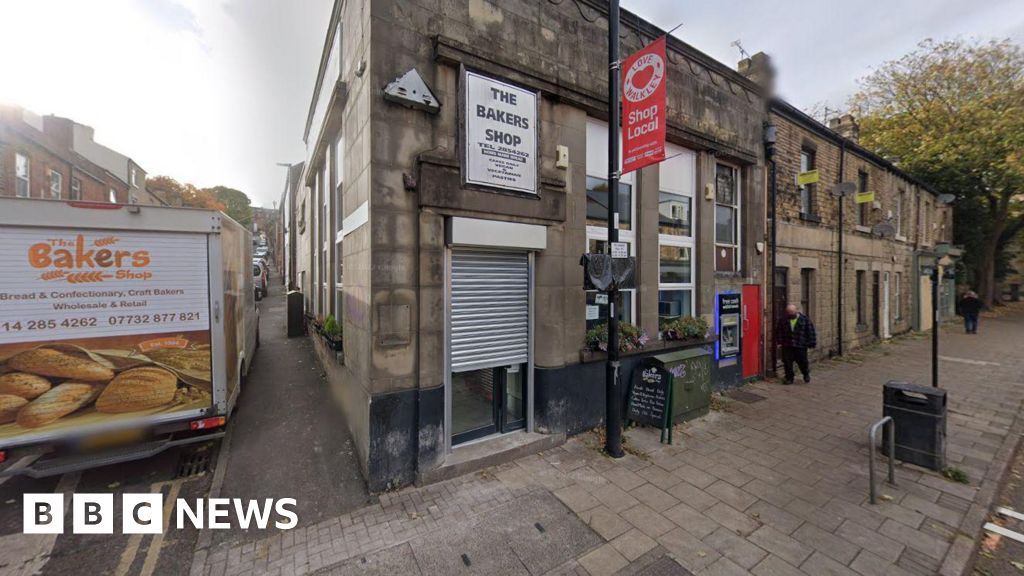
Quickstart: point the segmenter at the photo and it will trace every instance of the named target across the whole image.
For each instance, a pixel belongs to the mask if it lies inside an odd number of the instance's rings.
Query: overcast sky
[[[136,159],[151,175],[164,174],[201,186],[227,185],[247,192],[255,204],[270,207],[283,188],[284,170],[275,163],[300,161],[305,153],[301,138],[331,7],[331,0],[0,0],[0,55],[0,103],[19,104],[38,113],[64,115],[96,128],[96,140]],[[801,109],[825,100],[838,109],[873,65],[903,55],[923,38],[1006,38],[1024,44],[1024,11],[1021,0],[868,0],[842,3],[813,0],[720,0],[713,2],[673,0],[622,0],[622,5],[665,29],[684,23],[675,35],[731,67],[741,55],[730,43],[739,39],[746,51],[770,53],[779,71],[779,91]]]

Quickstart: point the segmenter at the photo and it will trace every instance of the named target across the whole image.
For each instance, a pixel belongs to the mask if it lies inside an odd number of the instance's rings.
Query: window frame
[[[663,234],[659,224],[658,242],[658,286],[659,308],[661,292],[680,291],[689,292],[689,309],[681,311],[681,316],[693,316],[695,307],[694,295],[697,282],[698,268],[694,265],[696,252],[695,220],[696,154],[691,150],[669,144],[666,148],[666,154],[669,158],[659,164],[658,217],[660,221],[661,194],[669,194],[688,199],[689,205],[689,222],[688,235]],[[662,246],[666,246],[689,249],[691,266],[689,282],[661,282],[661,250]],[[677,182],[669,171],[677,167],[683,172],[684,182]],[[661,317],[659,312],[658,319],[660,325]],[[681,165],[684,161],[688,165]],[[688,170],[689,176],[685,176]]]
[[[63,190],[63,175],[59,172],[50,168],[48,171],[49,181],[49,197],[52,199],[61,199]],[[56,192],[54,189],[56,183]]]
[[[895,301],[894,320],[898,322],[903,320],[902,309],[902,272],[896,271],[893,278],[894,286],[894,297]]]
[[[802,313],[811,318],[814,318],[816,300],[815,295],[816,269],[812,268],[800,268],[801,285],[800,304]]]
[[[81,200],[81,179],[76,177],[72,176],[71,181],[69,195],[70,193],[70,200]]]
[[[588,116],[586,123],[586,154],[585,177],[607,179],[607,147],[609,132],[608,123]],[[620,184],[628,184],[631,190],[629,211],[630,217],[630,230],[619,229],[619,242],[626,243],[629,256],[636,256],[636,203],[637,189],[635,184],[634,171],[620,176]],[[608,243],[608,226],[594,226],[586,223],[586,234],[584,252],[589,254],[591,241],[602,241]],[[637,297],[635,288],[621,291],[630,293],[629,314],[629,322],[635,325]],[[584,206],[584,221],[586,222],[586,210]],[[621,142],[621,131],[616,131],[619,137]],[[622,148],[620,144],[620,167]],[[614,192],[609,187],[609,195]],[[593,290],[586,293],[597,293]],[[620,205],[620,213],[624,212]],[[598,130],[604,133],[599,135]]]
[[[898,240],[904,240],[906,239],[903,228],[904,206],[907,194],[905,189],[901,188],[897,191],[895,208],[895,214],[894,214],[896,223],[895,230],[896,230],[895,235]]]
[[[864,300],[866,296],[867,288],[866,284],[867,278],[867,270],[855,270],[855,277],[856,313],[856,324],[857,328],[863,328],[867,326],[866,306]]]
[[[870,225],[869,222],[870,207],[868,202],[858,204],[857,223],[858,226],[866,227]],[[870,186],[870,174],[865,170],[858,170],[858,191],[862,193],[867,192]]]
[[[798,189],[800,200],[800,212],[801,216],[816,216],[816,188],[815,184],[805,184],[799,186]],[[804,172],[816,169],[816,152],[810,148],[802,147],[800,151],[798,174]],[[808,160],[805,164],[805,156]]]
[[[736,165],[716,159],[715,164],[714,193],[713,236],[716,254],[720,248],[730,248],[734,250],[732,270],[719,270],[717,254],[715,260],[715,273],[742,273],[741,263],[742,257],[742,176],[740,168]],[[721,204],[718,200],[718,166],[725,166],[733,170],[735,185],[735,205]],[[720,243],[717,236],[718,226],[718,209],[719,205],[730,207],[734,212],[734,244]]]
[[[108,190],[108,197],[109,203],[114,204],[118,203],[117,202],[117,198],[116,191],[114,188],[110,187]]]
[[[15,153],[15,179],[16,183],[15,192],[15,197],[26,198],[31,198],[31,159],[26,155]],[[24,184],[24,194],[21,193],[19,184]],[[19,170],[23,165],[24,173]],[[19,160],[23,162],[19,166]]]

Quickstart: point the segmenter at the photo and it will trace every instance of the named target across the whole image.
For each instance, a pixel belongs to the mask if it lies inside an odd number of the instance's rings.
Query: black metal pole
[[[608,121],[608,244],[609,255],[613,243],[618,241],[618,223],[619,219],[618,194],[620,172],[619,159],[619,137],[620,129],[619,96],[620,71],[619,52],[619,0],[611,0],[609,4],[609,19],[608,32],[609,54],[608,97],[609,106]],[[622,447],[622,412],[619,375],[620,360],[618,347],[619,331],[617,314],[620,303],[618,287],[613,287],[609,295],[610,305],[608,327],[608,356],[606,366],[606,439],[605,450],[610,457],[618,458],[624,455]]]
[[[777,371],[777,344],[774,337],[775,333],[775,327],[778,321],[777,314],[778,303],[774,302],[776,293],[777,239],[777,167],[774,157],[774,145],[768,145],[766,151],[769,164],[769,188],[771,219],[770,239],[771,245],[770,258],[771,298],[770,330],[772,335],[771,365],[770,374],[775,375]]]
[[[938,303],[938,288],[940,273],[940,268],[936,263],[932,275],[932,317],[933,323],[932,346],[932,383],[933,387],[938,387],[938,354],[939,346]]]

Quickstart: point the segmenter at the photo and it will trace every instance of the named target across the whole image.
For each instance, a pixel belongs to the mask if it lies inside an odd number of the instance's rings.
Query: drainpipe
[[[775,144],[777,140],[777,128],[771,124],[765,126],[764,137],[765,154],[769,165],[769,189],[771,224],[770,235],[770,263],[768,276],[771,280],[771,287],[770,324],[769,329],[772,335],[771,366],[770,373],[775,376],[777,369],[777,347],[774,338],[774,331],[777,320],[776,314],[777,310],[774,302],[776,277],[775,277],[777,253],[777,165],[775,159]]]
[[[844,198],[841,194],[837,199],[838,205],[838,256],[837,279],[837,356],[843,356],[843,327],[844,311],[843,307],[844,265]],[[837,184],[843,183],[846,143],[844,138],[840,143],[839,174],[837,180]]]

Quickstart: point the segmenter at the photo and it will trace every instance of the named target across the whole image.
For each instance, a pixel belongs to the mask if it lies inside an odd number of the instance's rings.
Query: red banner
[[[622,94],[623,98],[623,153],[622,172],[627,173],[665,159],[666,109],[666,38],[662,37],[628,57],[623,64]]]

